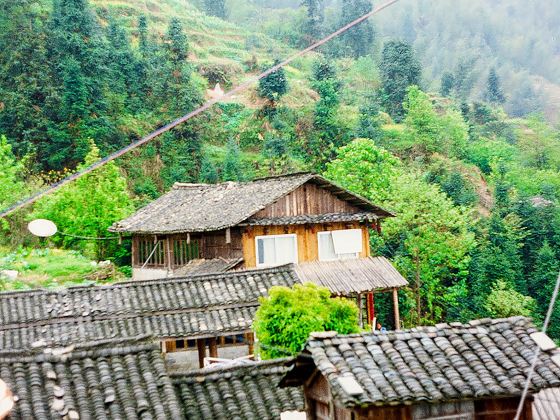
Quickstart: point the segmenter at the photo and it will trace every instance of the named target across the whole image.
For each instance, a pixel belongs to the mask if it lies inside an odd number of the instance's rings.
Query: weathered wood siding
[[[367,227],[363,226],[358,222],[352,222],[350,223],[339,223],[304,225],[282,226],[253,226],[245,228],[242,235],[242,244],[244,263],[246,268],[256,267],[256,248],[255,237],[267,235],[297,234],[298,258],[298,262],[313,261],[318,260],[318,245],[317,232],[346,229],[362,229],[362,251],[359,257],[364,258],[370,256],[369,240],[369,231]]]
[[[304,388],[307,418],[311,420],[323,419],[336,420],[423,420],[452,418],[462,420],[510,420],[514,418],[519,401],[519,397],[509,398],[501,398],[482,400],[469,400],[449,402],[445,402],[438,404],[427,404],[391,406],[380,407],[372,406],[364,408],[347,409],[342,407],[338,407],[334,402],[330,388],[325,378],[316,370],[314,374]],[[527,398],[520,419],[525,420],[532,420],[532,398]]]
[[[309,183],[303,185],[255,214],[252,218],[264,218],[313,214],[344,213],[357,213],[363,211],[349,203],[338,198],[330,192],[314,184]]]

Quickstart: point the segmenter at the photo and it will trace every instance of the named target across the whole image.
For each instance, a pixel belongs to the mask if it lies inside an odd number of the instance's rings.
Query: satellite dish
[[[54,222],[46,219],[37,219],[32,221],[28,225],[28,230],[34,235],[40,237],[49,237],[54,235],[57,231],[57,227]]]

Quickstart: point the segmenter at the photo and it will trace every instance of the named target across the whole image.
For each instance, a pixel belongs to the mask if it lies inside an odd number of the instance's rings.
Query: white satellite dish
[[[54,222],[46,219],[37,219],[32,221],[28,225],[28,230],[34,235],[40,237],[48,237],[52,236],[57,233],[57,227]]]

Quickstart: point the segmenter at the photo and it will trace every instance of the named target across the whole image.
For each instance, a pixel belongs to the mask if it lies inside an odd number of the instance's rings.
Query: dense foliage
[[[291,288],[276,286],[271,288],[268,297],[260,299],[260,306],[255,316],[253,327],[259,341],[261,357],[265,359],[295,355],[301,351],[311,332],[328,331],[336,331],[343,334],[358,332],[358,308],[354,302],[341,298],[331,298],[329,290],[309,283],[302,285],[296,284]]]

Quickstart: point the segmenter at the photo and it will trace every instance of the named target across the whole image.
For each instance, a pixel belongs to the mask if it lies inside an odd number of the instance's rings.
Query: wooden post
[[[197,345],[199,362],[199,366],[200,368],[204,367],[204,359],[206,356],[206,346],[205,339],[197,339]]]
[[[231,242],[231,229],[229,228],[227,228],[225,232],[225,236],[226,244],[230,244]]]
[[[250,333],[246,333],[246,338],[248,345],[248,355],[252,355],[254,352],[254,335],[251,331]]]
[[[166,236],[165,245],[165,253],[167,261],[167,268],[169,272],[171,272],[173,267],[172,256],[171,241],[169,236]]]
[[[371,325],[375,317],[374,299],[373,292],[368,292],[367,295],[367,300],[368,320],[368,324],[370,324],[373,330],[374,328],[375,330],[375,325]]]
[[[358,293],[358,298],[357,296],[358,301],[359,315],[359,325],[362,329],[363,327],[363,322],[362,303],[362,298],[360,293]]]
[[[215,337],[214,337],[210,338],[209,339],[209,356],[214,358],[218,358],[217,341]]]
[[[394,312],[395,326],[395,330],[400,330],[400,316],[399,312],[398,293],[398,289],[394,287],[393,292],[393,298]]]

